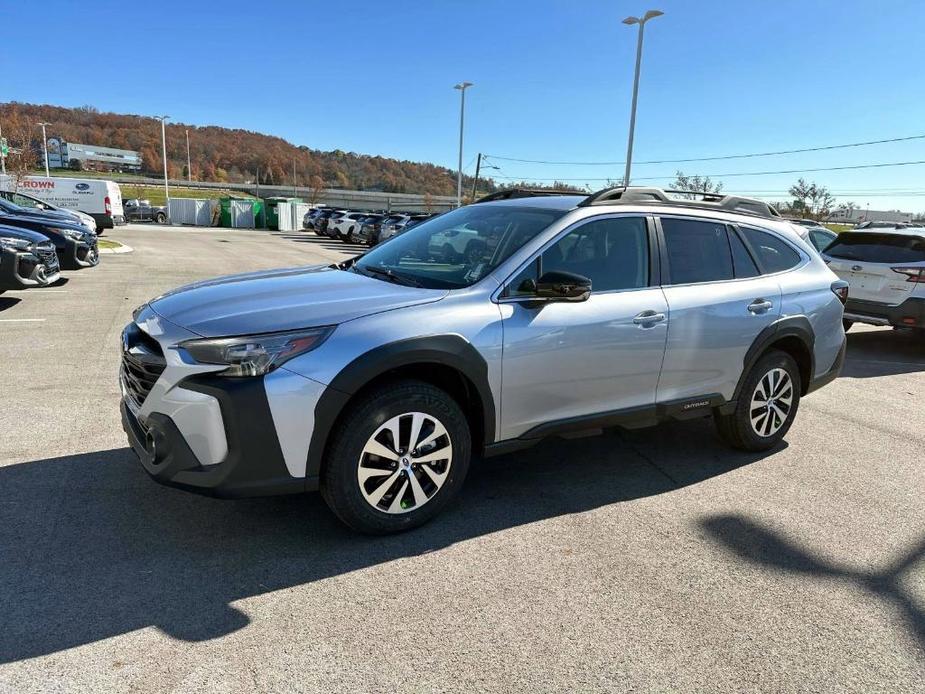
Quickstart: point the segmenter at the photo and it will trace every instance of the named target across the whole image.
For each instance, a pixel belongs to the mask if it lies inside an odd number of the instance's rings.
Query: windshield
[[[11,202],[4,197],[0,197],[0,209],[7,212],[12,213],[18,213],[24,211],[24,208]]]
[[[361,257],[354,266],[355,270],[383,277],[390,276],[429,288],[455,289],[469,286],[488,274],[531,239],[564,215],[568,211],[516,206],[470,205],[416,224]]]
[[[914,263],[925,262],[925,239],[913,235],[864,232],[857,233],[843,232],[824,252],[832,258],[863,261],[875,263]]]

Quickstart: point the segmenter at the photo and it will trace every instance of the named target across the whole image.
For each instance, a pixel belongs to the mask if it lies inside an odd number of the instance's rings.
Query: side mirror
[[[579,274],[562,271],[551,271],[543,274],[536,283],[536,297],[541,300],[550,301],[559,301],[578,302],[585,301],[589,298],[593,284],[590,279]]]

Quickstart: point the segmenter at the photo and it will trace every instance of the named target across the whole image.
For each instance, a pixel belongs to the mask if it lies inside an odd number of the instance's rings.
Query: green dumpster
[[[267,229],[278,230],[279,226],[278,210],[277,209],[279,204],[300,203],[304,202],[301,198],[292,197],[279,196],[264,198]]]
[[[219,225],[223,227],[238,228],[253,228],[262,227],[264,222],[263,217],[264,208],[263,201],[256,198],[228,196],[219,199],[220,214],[219,219]],[[232,215],[232,203],[236,203],[236,213]]]

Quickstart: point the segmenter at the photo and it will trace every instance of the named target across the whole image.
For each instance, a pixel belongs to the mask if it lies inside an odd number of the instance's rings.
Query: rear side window
[[[737,233],[731,229],[729,231],[729,240],[733,259],[735,274],[736,278],[748,278],[758,276],[760,273],[753,259]]]
[[[684,219],[662,218],[661,223],[666,244],[671,284],[684,284],[726,280],[733,279],[734,274],[732,255],[725,225],[717,222]]]
[[[781,272],[792,268],[799,264],[801,257],[797,252],[782,240],[769,233],[742,226],[741,230],[766,274]]]
[[[910,263],[925,262],[925,238],[911,235],[870,232],[857,233],[845,232],[839,235],[826,250],[826,255],[833,258],[880,263]]]

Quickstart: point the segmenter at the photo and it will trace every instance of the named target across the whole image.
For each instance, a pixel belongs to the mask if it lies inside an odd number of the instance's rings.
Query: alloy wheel
[[[391,514],[400,514],[416,510],[432,499],[444,485],[448,477],[453,459],[452,443],[446,427],[432,415],[420,412],[410,412],[393,417],[380,426],[369,438],[360,456],[357,473],[357,480],[363,497],[374,509]]]
[[[757,435],[766,438],[775,435],[786,422],[792,410],[794,392],[792,379],[786,370],[778,367],[770,370],[760,379],[752,395],[749,412],[749,416],[752,428]]]

